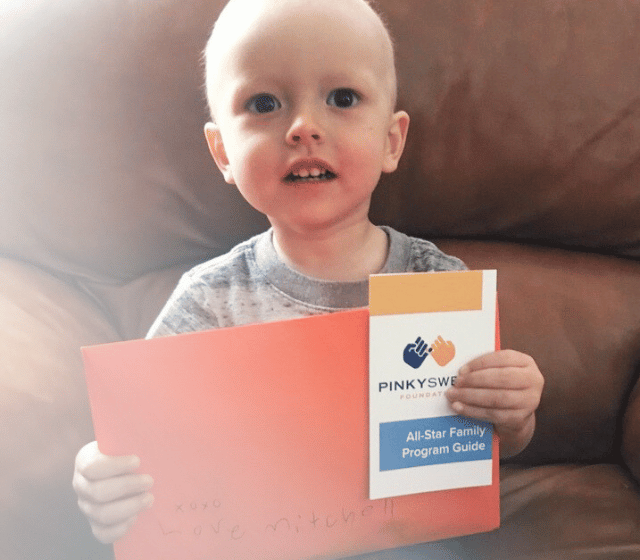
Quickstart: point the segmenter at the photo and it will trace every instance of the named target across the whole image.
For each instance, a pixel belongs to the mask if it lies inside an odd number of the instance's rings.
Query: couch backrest
[[[401,93],[399,102],[412,116],[408,148],[397,173],[384,179],[374,199],[374,219],[425,237],[492,237],[588,248],[634,256],[640,255],[640,71],[640,4],[633,2],[548,0],[475,2],[463,0],[377,0],[396,38]],[[148,3],[125,0],[9,0],[0,6],[0,75],[4,76],[0,96],[0,253],[62,272],[105,280],[129,280],[150,270],[180,262],[195,262],[220,251],[267,226],[222,179],[209,157],[201,131],[207,116],[202,88],[201,49],[224,0],[157,0]]]
[[[443,0],[426,2],[380,2],[398,35],[398,59],[401,72],[401,102],[412,116],[411,147],[387,197],[398,201],[393,218],[402,228],[428,236],[487,236],[640,256],[640,74],[637,63],[640,52],[640,4],[633,2],[546,0],[476,2]]]

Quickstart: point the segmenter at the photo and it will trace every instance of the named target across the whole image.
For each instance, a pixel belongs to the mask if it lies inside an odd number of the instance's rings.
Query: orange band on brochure
[[[376,298],[370,302],[370,315],[389,315],[411,313],[444,312],[478,310],[482,310],[482,294],[483,278],[481,269],[473,271],[425,273],[421,274],[411,273],[405,275],[402,281],[403,287],[402,291],[397,290],[397,274],[391,275],[371,275],[370,280],[370,293],[375,290]]]

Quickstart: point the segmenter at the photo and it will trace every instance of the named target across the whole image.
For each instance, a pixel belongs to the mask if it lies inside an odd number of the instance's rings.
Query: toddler
[[[372,193],[382,173],[394,172],[403,151],[409,124],[408,113],[396,110],[396,80],[392,42],[381,19],[365,0],[230,0],[218,19],[206,48],[206,86],[212,121],[205,126],[205,135],[211,153],[226,182],[236,186],[249,203],[268,217],[272,228],[186,273],[148,334],[149,338],[205,329],[293,318],[368,306],[368,275],[381,272],[422,272],[466,269],[462,261],[441,252],[432,244],[371,223],[368,216]],[[457,383],[446,393],[455,412],[493,423],[501,441],[502,457],[518,453],[529,443],[544,381],[532,357],[507,349],[482,356],[461,367]],[[104,456],[93,441],[78,452],[73,482],[81,510],[86,514],[96,537],[104,543],[120,539],[135,521],[136,515],[153,502],[151,476],[137,473],[139,458]]]

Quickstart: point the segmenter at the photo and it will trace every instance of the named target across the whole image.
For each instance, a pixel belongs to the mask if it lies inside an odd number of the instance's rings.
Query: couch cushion
[[[588,466],[572,464],[527,468],[510,466],[501,468],[501,527],[496,531],[355,557],[359,560],[587,560],[636,560],[640,554],[640,505],[635,487],[626,474],[619,466],[606,464]]]
[[[640,554],[640,504],[635,487],[624,470],[616,465],[602,464],[589,466],[570,464],[532,468],[504,467],[501,471],[501,528],[495,532],[464,538],[455,543],[461,560],[547,560],[558,559],[611,560],[636,559]]]

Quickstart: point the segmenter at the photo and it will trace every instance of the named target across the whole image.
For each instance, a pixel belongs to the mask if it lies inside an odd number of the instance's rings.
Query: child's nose
[[[323,138],[323,133],[316,117],[309,111],[304,111],[297,115],[287,133],[287,143],[294,145],[300,144],[309,145],[321,142]]]

